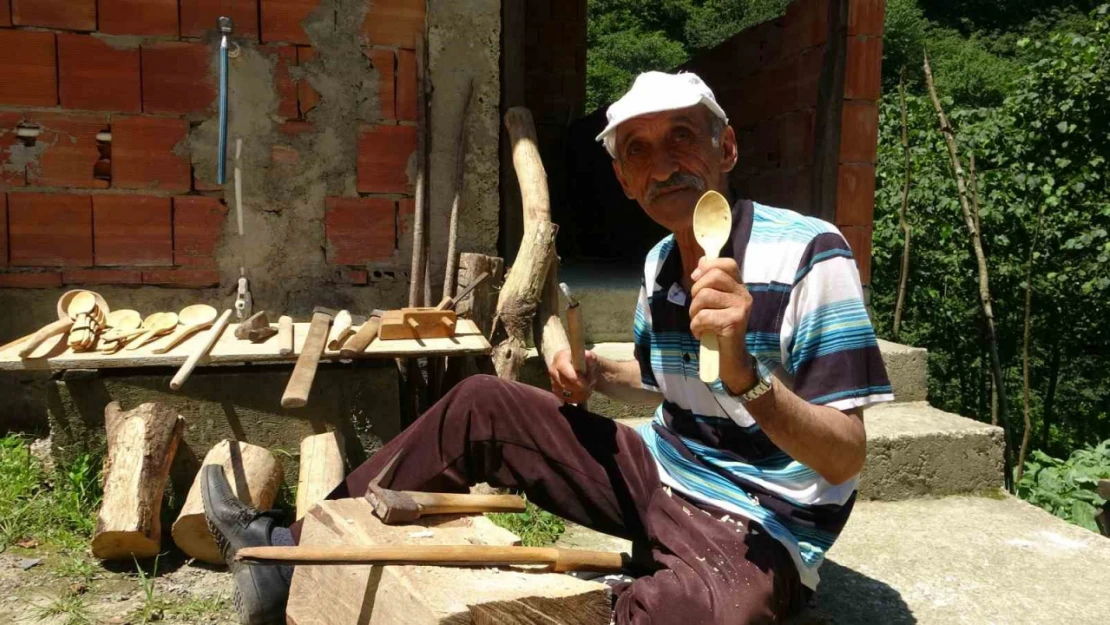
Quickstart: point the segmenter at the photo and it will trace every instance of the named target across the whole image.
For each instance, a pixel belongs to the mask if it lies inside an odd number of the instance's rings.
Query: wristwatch
[[[757,360],[754,356],[750,356],[751,360],[751,365],[757,377],[757,382],[753,387],[738,395],[735,395],[725,386],[727,392],[742,403],[746,404],[757,399],[765,394],[772,389],[772,378],[763,376],[760,372],[759,364]]]

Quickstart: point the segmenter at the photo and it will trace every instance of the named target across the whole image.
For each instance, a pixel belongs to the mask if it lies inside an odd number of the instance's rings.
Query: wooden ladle
[[[126,350],[134,351],[157,336],[164,334],[174,329],[178,323],[178,314],[170,312],[161,312],[157,313],[153,313],[144,320],[141,328],[145,331],[140,337],[128,343]]]
[[[22,358],[27,358],[44,342],[51,337],[65,333],[73,326],[74,320],[68,313],[69,306],[74,298],[80,293],[91,293],[95,299],[98,308],[106,314],[110,312],[107,303],[101,295],[90,291],[82,290],[70,290],[59,298],[56,309],[58,320],[41,328],[30,337],[17,353]]]
[[[706,259],[714,260],[718,258],[731,233],[732,225],[730,206],[725,198],[720,194],[712,190],[705,193],[698,201],[693,216],[693,226],[695,238],[704,251]],[[700,339],[699,362],[699,377],[703,382],[711,383],[720,377],[720,359],[718,338],[714,333],[702,333]]]
[[[169,351],[186,339],[201,330],[210,327],[218,316],[217,310],[209,305],[198,304],[185,307],[178,315],[178,319],[181,324],[168,341],[152,350],[153,354],[163,354]]]

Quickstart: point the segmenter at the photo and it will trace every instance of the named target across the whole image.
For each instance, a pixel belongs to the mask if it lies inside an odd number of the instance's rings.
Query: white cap
[[[728,120],[727,116],[717,102],[713,93],[700,77],[692,73],[684,73],[672,74],[653,71],[640,74],[626,94],[610,106],[607,112],[608,126],[597,136],[596,141],[603,141],[615,132],[617,126],[630,119],[647,114],[690,107],[702,103],[715,115],[727,124]],[[613,157],[612,142],[605,142]]]

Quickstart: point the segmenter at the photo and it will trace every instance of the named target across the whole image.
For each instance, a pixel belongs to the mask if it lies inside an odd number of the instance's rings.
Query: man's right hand
[[[556,353],[548,370],[551,381],[552,390],[563,402],[579,404],[588,401],[596,385],[599,367],[596,355],[590,350],[585,351],[586,372],[580,375],[575,371],[570,350],[563,350]]]

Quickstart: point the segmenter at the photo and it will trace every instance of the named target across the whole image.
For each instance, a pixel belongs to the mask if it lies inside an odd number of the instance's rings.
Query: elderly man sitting
[[[485,376],[466,379],[369,461],[355,470],[331,497],[360,496],[389,459],[397,457],[395,471],[382,485],[392,489],[462,492],[480,482],[523,491],[531,502],[576,523],[634,541],[634,560],[650,565],[638,579],[613,585],[615,623],[753,623],[774,621],[799,609],[818,582],[818,568],[850,515],[865,454],[864,406],[894,398],[864,305],[858,273],[850,249],[835,227],[822,221],[733,197],[726,178],[737,162],[736,136],[709,88],[693,73],[640,75],[628,93],[608,109],[608,125],[598,138],[613,158],[613,169],[626,194],[671,233],[647,254],[634,324],[636,359],[618,363],[587,352],[587,375],[576,376],[568,351],[555,355],[550,371],[554,393]],[[297,529],[272,528],[273,519],[237,502],[219,469],[206,468],[203,493],[208,520],[228,560],[242,546],[293,544]],[[281,623],[291,570],[233,565],[237,604],[243,623]],[[693,233],[692,216],[697,202],[706,190],[717,190],[733,203],[733,230],[720,259],[707,260]],[[624,401],[658,403],[654,422],[637,430],[575,407],[596,391]],[[699,379],[699,337],[706,332],[718,335],[723,355],[719,379],[707,384]]]

